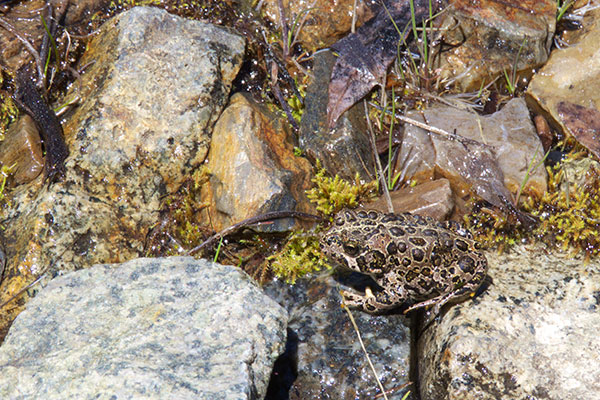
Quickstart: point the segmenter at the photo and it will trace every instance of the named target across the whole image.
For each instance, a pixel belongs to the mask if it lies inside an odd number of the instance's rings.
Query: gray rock
[[[238,269],[188,257],[173,257],[161,259],[136,259],[120,265],[99,265],[54,279],[33,299],[15,321],[0,351],[0,399],[90,399],[103,398],[134,399],[258,399],[264,396],[275,358],[283,351],[286,335],[287,313],[253,284],[249,277]]]
[[[441,175],[447,177],[452,177],[451,184],[456,194],[469,189],[496,205],[492,198],[501,194],[508,200],[511,196],[506,190],[516,194],[525,180],[525,189],[541,195],[547,190],[547,174],[544,168],[538,165],[544,157],[544,151],[531,120],[525,101],[519,97],[511,100],[499,111],[491,115],[485,116],[443,105],[435,105],[422,112],[410,111],[406,116],[451,133],[455,131],[458,135],[472,141],[465,144],[458,141],[453,141],[441,135],[430,133],[418,127],[406,124],[402,144],[395,171],[407,179],[414,177]],[[529,167],[530,173],[526,179]]]
[[[362,101],[352,107],[340,117],[333,129],[328,129],[327,106],[329,95],[328,88],[335,57],[331,51],[325,50],[314,55],[313,78],[307,89],[305,100],[305,109],[302,117],[299,136],[300,147],[305,150],[308,157],[314,160],[319,159],[324,167],[332,176],[337,175],[353,182],[357,172],[363,181],[370,181],[375,179],[375,163],[369,142],[367,126]]]
[[[240,67],[244,50],[244,40],[228,30],[200,22],[177,17],[157,8],[136,7],[107,22],[89,44],[81,65],[93,61],[74,88],[81,88],[78,94],[83,101],[63,127],[70,153],[66,163],[66,175],[62,181],[47,187],[39,179],[26,186],[19,187],[10,200],[13,207],[6,211],[4,238],[7,249],[9,276],[16,278],[3,281],[3,288],[1,302],[13,295],[15,290],[32,281],[47,270],[53,275],[61,271],[78,269],[98,263],[121,262],[141,255],[146,234],[157,219],[161,196],[176,189],[206,157],[212,127],[228,98],[231,83]],[[0,326],[20,309],[13,304],[3,315]]]
[[[549,254],[541,249],[534,251],[518,245],[510,254],[497,255],[493,251],[487,254],[490,266],[489,274],[493,279],[493,284],[472,301],[466,301],[450,308],[439,323],[433,323],[419,340],[419,367],[421,399],[435,400],[459,399],[463,400],[486,399],[500,400],[551,399],[572,400],[600,398],[600,370],[597,358],[600,351],[599,325],[600,265],[597,260],[586,265],[581,259]]]

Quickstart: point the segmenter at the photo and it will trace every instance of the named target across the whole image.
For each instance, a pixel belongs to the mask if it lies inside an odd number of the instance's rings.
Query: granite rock
[[[51,281],[28,305],[26,310],[17,318],[0,350],[0,397],[4,399],[95,399],[100,398],[143,399],[258,399],[264,396],[275,359],[283,350],[286,337],[287,313],[256,286],[247,275],[238,269],[188,257],[173,257],[161,259],[136,259],[120,265],[97,264],[91,268],[66,274]]]

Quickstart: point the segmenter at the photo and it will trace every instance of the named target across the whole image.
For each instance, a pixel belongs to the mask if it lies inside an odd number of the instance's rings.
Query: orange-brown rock
[[[296,26],[291,33],[298,34],[298,41],[311,53],[318,49],[328,47],[351,31],[354,0],[319,1],[309,0],[282,0],[284,16],[290,28]],[[278,0],[266,0],[263,7],[263,14],[279,28],[281,24],[280,11],[278,5]],[[357,5],[357,27],[373,15],[361,0]],[[297,24],[305,18],[305,22],[300,28]]]
[[[312,210],[304,191],[310,188],[311,166],[305,158],[295,156],[293,140],[286,120],[272,113],[243,94],[238,93],[233,96],[230,104],[224,111],[215,125],[207,165],[210,175],[209,183],[202,188],[202,201],[210,205],[208,209],[212,228],[218,231],[250,217],[272,211],[303,211],[308,212]],[[283,219],[260,227],[265,231],[286,231],[296,224],[294,220]]]
[[[43,169],[44,165],[40,136],[33,120],[28,115],[24,114],[14,123],[10,126],[5,135],[5,139],[0,144],[0,165],[8,167],[11,167],[12,178],[12,182],[16,185],[24,184],[33,180],[40,174]]]
[[[441,77],[464,90],[478,90],[482,82],[489,83],[500,76],[502,80],[505,69],[510,74],[515,67],[517,71],[534,67],[543,63],[547,60],[556,23],[556,1],[552,0],[508,0],[504,1],[484,0],[477,1],[465,0],[450,0],[448,8],[436,21],[440,25],[444,43],[453,47],[447,51],[441,53]]]

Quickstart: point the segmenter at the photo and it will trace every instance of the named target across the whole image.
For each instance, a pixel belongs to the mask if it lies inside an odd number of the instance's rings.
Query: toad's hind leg
[[[442,307],[449,301],[453,299],[459,299],[464,298],[467,296],[474,296],[476,291],[473,286],[469,285],[467,286],[463,286],[447,293],[442,293],[441,295],[413,305],[407,308],[404,312],[405,314],[409,312],[417,309],[426,307],[433,306],[432,311],[433,315],[438,315]]]

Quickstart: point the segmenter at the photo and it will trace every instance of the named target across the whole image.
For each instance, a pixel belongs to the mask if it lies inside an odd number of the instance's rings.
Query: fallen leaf
[[[332,49],[338,52],[339,56],[333,69],[329,86],[328,123],[330,129],[334,126],[338,119],[343,113],[367,94],[377,85],[383,82],[389,66],[397,55],[398,43],[401,39],[397,29],[403,30],[411,20],[410,0],[385,0],[376,15],[359,28],[356,32],[341,39],[333,45]],[[421,21],[429,15],[430,0],[414,0],[414,13],[417,24],[422,25]],[[434,10],[438,7],[439,0],[430,2]]]

